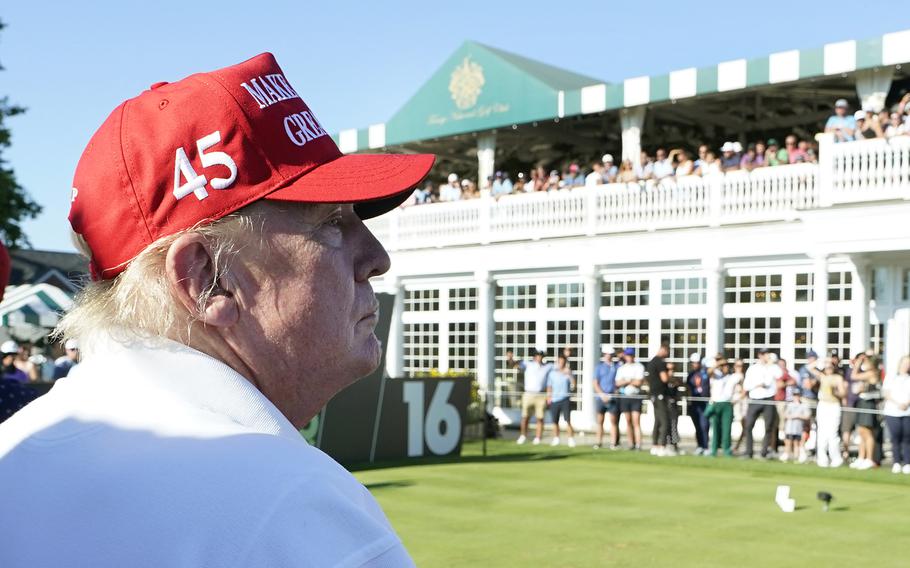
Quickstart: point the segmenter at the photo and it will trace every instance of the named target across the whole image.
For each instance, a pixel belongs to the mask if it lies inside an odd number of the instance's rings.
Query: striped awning
[[[62,314],[72,307],[72,299],[69,294],[58,288],[43,282],[42,284],[18,286],[7,288],[4,299],[0,306],[0,326],[11,328],[29,326],[50,329],[56,326]]]
[[[910,29],[860,40],[839,41],[810,49],[791,49],[752,59],[735,59],[700,68],[691,67],[651,76],[632,77],[616,83],[610,83],[559,69],[473,42],[466,42],[387,123],[375,124],[367,128],[343,130],[331,135],[343,153],[353,153],[457,134],[504,127],[533,120],[555,119],[672,102],[684,99],[841,75],[867,69],[910,63]],[[455,107],[459,95],[472,95],[470,108]],[[458,82],[468,74],[463,86]],[[471,66],[467,72],[462,69],[466,64]]]

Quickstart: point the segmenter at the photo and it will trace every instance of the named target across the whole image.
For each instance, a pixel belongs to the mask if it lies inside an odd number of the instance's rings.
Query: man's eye
[[[342,222],[342,218],[339,216],[335,217],[333,217],[329,219],[325,222],[325,225],[333,227],[340,227],[340,226]]]

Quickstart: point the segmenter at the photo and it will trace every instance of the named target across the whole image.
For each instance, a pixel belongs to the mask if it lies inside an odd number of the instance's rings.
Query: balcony
[[[827,208],[837,205],[910,198],[910,136],[836,144],[825,136],[820,142],[819,164],[795,164],[702,177],[690,176],[646,184],[613,184],[556,191],[504,196],[497,200],[488,196],[459,202],[429,204],[395,210],[390,214],[368,221],[368,225],[388,250],[394,251],[541,239],[695,227],[709,227],[796,219],[800,211]]]

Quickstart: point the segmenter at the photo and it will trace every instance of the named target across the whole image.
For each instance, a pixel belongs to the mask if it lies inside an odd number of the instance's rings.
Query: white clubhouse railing
[[[638,231],[650,231],[672,228],[727,225],[793,219],[803,210],[825,207],[838,203],[910,198],[910,137],[835,144],[829,137],[822,137],[819,164],[796,164],[701,177],[691,176],[641,184],[613,184],[506,196],[496,199],[489,196],[457,202],[431,204],[401,208],[367,223],[388,250],[401,250]]]

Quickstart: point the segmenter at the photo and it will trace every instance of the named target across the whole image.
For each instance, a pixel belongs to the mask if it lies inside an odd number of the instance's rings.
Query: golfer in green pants
[[[723,449],[724,455],[731,456],[731,430],[733,419],[733,400],[743,379],[744,366],[741,360],[736,360],[731,374],[729,364],[725,361],[716,368],[711,380],[711,403],[706,410],[706,416],[710,419],[711,429],[711,436],[709,452],[709,456],[716,456],[719,445]]]

